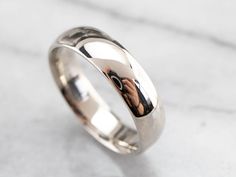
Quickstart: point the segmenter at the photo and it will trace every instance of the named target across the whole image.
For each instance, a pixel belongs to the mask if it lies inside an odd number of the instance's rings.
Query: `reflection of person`
[[[131,110],[135,116],[139,117],[145,115],[149,112],[150,112],[149,105],[138,87],[136,81],[133,80],[129,78],[121,77],[115,72],[110,69],[111,68],[106,68],[103,72],[114,84],[124,99]]]
[[[129,107],[133,109],[133,113],[134,112],[137,114],[135,115],[140,115],[140,116],[144,114],[144,107],[140,100],[139,95],[137,91],[136,85],[135,85],[134,81],[128,78],[124,78],[123,80],[122,78],[122,82],[124,85],[126,92],[122,93],[123,96],[129,106]]]

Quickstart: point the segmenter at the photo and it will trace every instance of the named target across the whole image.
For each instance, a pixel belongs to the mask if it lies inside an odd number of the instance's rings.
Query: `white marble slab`
[[[146,1],[110,1],[106,0],[94,1],[71,0],[67,1],[31,1],[27,0],[19,1],[13,1],[1,0],[0,5],[0,150],[0,177],[31,177],[52,176],[63,177],[68,176],[91,177],[174,177],[178,176],[183,177],[236,177],[236,81],[236,46],[235,1],[212,0]],[[64,30],[81,25],[95,26],[105,31],[126,46],[142,65],[148,73],[157,87],[166,107],[167,120],[165,130],[160,140],[143,155],[135,157],[127,157],[115,155],[102,147],[85,132],[61,97],[51,77],[48,66],[47,55],[48,48],[54,39]],[[97,89],[103,87],[96,82]],[[90,77],[97,78],[92,74]]]

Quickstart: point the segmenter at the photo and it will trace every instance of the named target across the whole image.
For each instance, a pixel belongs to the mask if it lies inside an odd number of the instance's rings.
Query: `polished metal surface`
[[[164,126],[164,122],[165,118],[163,108],[161,102],[151,81],[142,68],[123,46],[103,32],[97,29],[90,27],[79,27],[67,31],[57,38],[51,47],[49,53],[49,60],[52,73],[57,84],[67,102],[82,122],[87,131],[106,147],[118,153],[123,154],[138,153],[142,152],[156,141],[159,137]],[[87,60],[101,73],[120,95],[128,109],[134,122],[136,129],[129,128],[128,126],[123,124],[97,92],[89,81],[82,72],[80,67],[79,60]]]

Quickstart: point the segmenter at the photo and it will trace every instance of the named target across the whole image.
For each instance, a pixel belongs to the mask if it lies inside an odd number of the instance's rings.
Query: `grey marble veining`
[[[0,5],[0,104],[0,177],[28,176],[33,177],[41,176],[118,177],[144,177],[170,177],[174,176],[191,177],[234,177],[236,173],[236,106],[236,54],[235,50],[236,38],[236,26],[233,22],[235,15],[235,1],[180,0],[176,1],[123,1],[110,1],[106,0],[96,1],[70,0],[32,1],[28,0],[18,1],[1,0]],[[135,157],[127,157],[115,155],[102,147],[85,132],[61,97],[53,81],[48,67],[47,52],[50,45],[60,33],[69,28],[82,25],[94,26],[103,30],[119,41],[134,55],[150,76],[157,88],[165,104],[167,118],[165,130],[160,140],[143,155]],[[96,75],[91,75],[97,88],[102,89],[100,82],[96,80]],[[112,99],[108,103],[116,107]]]
[[[173,32],[171,33],[176,33],[179,35],[190,36],[188,37],[195,38],[201,40],[205,40],[213,43],[220,46],[227,47],[231,48],[235,50],[236,46],[235,42],[231,41],[228,41],[225,39],[212,34],[200,31],[192,30],[184,29],[186,28],[170,23],[166,23],[162,21],[155,20],[141,16],[137,17],[131,14],[130,16],[129,11],[124,13],[125,12],[120,12],[120,9],[114,8],[109,8],[109,4],[108,2],[108,7],[106,7],[107,5],[102,4],[91,1],[79,0],[72,0],[70,1],[78,5],[94,11],[98,11],[106,14],[117,19],[134,23],[138,23],[139,25],[143,25],[148,26],[159,29],[164,29],[162,30]],[[126,4],[126,1],[123,1],[124,4]]]

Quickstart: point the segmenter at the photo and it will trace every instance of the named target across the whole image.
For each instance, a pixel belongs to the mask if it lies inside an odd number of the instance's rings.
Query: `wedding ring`
[[[49,50],[49,61],[52,74],[62,94],[69,105],[80,120],[87,131],[97,140],[106,147],[113,151],[122,154],[127,154],[140,153],[144,151],[154,143],[159,137],[164,126],[165,118],[163,107],[155,89],[153,84],[143,69],[124,47],[105,33],[93,27],[79,27],[67,31],[58,37]],[[118,93],[126,106],[134,122],[135,129],[125,125],[111,109],[99,94],[81,70],[80,60],[87,60],[89,64],[93,65],[105,78],[107,83],[111,84],[114,91]]]

